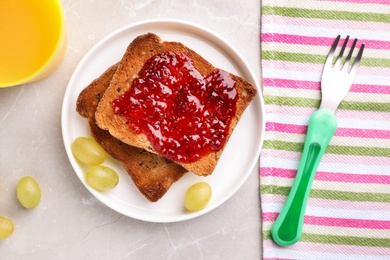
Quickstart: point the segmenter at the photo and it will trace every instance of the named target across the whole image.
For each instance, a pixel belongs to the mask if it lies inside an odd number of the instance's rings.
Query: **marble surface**
[[[194,0],[62,0],[68,33],[68,44],[66,56],[60,67],[49,77],[41,81],[0,90],[0,215],[6,215],[14,221],[15,227],[14,233],[10,238],[0,241],[0,259],[261,259],[261,228],[258,171],[257,165],[248,180],[238,192],[224,204],[207,214],[192,220],[182,222],[165,224],[144,222],[121,215],[102,204],[84,187],[74,172],[67,158],[63,144],[61,130],[61,108],[63,96],[72,73],[86,52],[107,34],[125,25],[147,19],[164,18],[174,18],[199,24],[217,33],[238,49],[254,71],[260,82],[260,0],[238,1]],[[39,181],[42,191],[42,199],[40,205],[32,210],[26,210],[18,204],[15,194],[15,188],[18,180],[25,175],[32,175]]]

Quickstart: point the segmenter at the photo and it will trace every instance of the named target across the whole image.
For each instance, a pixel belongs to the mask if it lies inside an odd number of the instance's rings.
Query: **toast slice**
[[[133,82],[138,76],[145,63],[151,58],[158,54],[170,52],[177,53],[183,53],[190,58],[196,70],[204,77],[205,77],[217,69],[211,64],[195,52],[179,42],[173,42],[163,41],[155,34],[149,33],[136,37],[130,44],[121,60],[109,86],[98,105],[97,111],[95,115],[98,126],[103,129],[108,130],[110,134],[125,143],[134,146],[144,149],[153,153],[157,153],[153,146],[146,135],[142,133],[137,134],[132,132],[129,128],[126,117],[116,114],[113,107],[113,101],[124,95],[132,86]],[[226,144],[241,116],[246,108],[253,99],[257,92],[255,87],[250,83],[244,79],[236,75],[229,73],[230,77],[235,81],[235,87],[238,95],[235,112],[230,122],[226,137],[226,141],[221,149],[210,153],[193,162],[186,162],[174,161],[188,170],[198,175],[205,176],[211,174],[216,166]]]
[[[125,144],[111,136],[108,131],[100,129],[96,124],[95,117],[96,108],[100,100],[107,88],[117,68],[117,64],[107,69],[102,75],[91,83],[79,94],[76,110],[82,116],[88,119],[89,127],[92,136],[113,158],[121,162],[138,189],[149,201],[154,202],[158,201],[169,189],[173,183],[180,179],[187,171],[182,167],[156,154],[148,152],[146,150],[138,148]]]

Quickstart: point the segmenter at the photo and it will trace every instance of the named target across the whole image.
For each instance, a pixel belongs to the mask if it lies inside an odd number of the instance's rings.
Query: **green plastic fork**
[[[312,114],[309,120],[308,129],[300,163],[294,182],[283,208],[271,229],[271,234],[274,241],[281,246],[288,246],[297,242],[301,237],[306,207],[314,177],[321,159],[337,127],[337,120],[334,114],[338,106],[347,94],[351,86],[362,57],[364,48],[364,44],[362,44],[356,58],[349,70],[349,65],[357,40],[355,39],[349,53],[344,62],[342,62],[343,54],[350,36],[347,36],[334,65],[333,64],[334,54],[340,39],[340,34],[335,40],[329,52],[322,75],[321,86],[322,99],[320,109]]]

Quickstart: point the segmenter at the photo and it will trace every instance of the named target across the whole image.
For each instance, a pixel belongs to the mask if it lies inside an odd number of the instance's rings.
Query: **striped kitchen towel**
[[[260,159],[260,183],[262,216],[263,256],[265,260],[278,259],[390,259],[390,0],[262,0],[262,30],[261,34],[263,90],[266,114],[266,135]],[[289,247],[281,247],[273,242],[270,230],[282,207],[292,184],[299,164],[309,117],[319,106],[321,97],[320,80],[324,63],[333,40],[340,34],[344,39],[347,35],[358,39],[357,48],[364,42],[366,46],[362,61],[350,91],[337,110],[338,128],[323,157],[314,180],[307,206],[301,241]]]

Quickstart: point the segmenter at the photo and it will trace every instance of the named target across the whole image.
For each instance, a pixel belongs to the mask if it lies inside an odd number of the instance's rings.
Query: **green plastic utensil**
[[[337,120],[333,113],[327,110],[318,110],[311,115],[308,126],[308,130],[301,160],[295,180],[287,200],[278,218],[272,228],[272,236],[275,242],[282,246],[288,246],[297,242],[302,237],[302,229],[304,216],[307,202],[314,177],[320,161],[337,127]]]
[[[362,44],[355,60],[350,69],[348,65],[352,55],[357,39],[355,39],[348,55],[345,60],[344,64],[342,64],[342,57],[349,38],[347,36],[333,67],[333,58],[340,36],[338,36],[334,42],[327,57],[322,75],[321,84],[322,101],[319,109],[311,115],[308,125],[308,129],[300,163],[294,182],[283,208],[273,226],[271,230],[271,234],[274,241],[281,246],[288,246],[297,242],[301,237],[306,207],[314,177],[321,159],[329,143],[337,128],[337,121],[334,114],[338,106],[348,93],[357,71],[358,66],[362,57],[364,48],[364,44]]]

